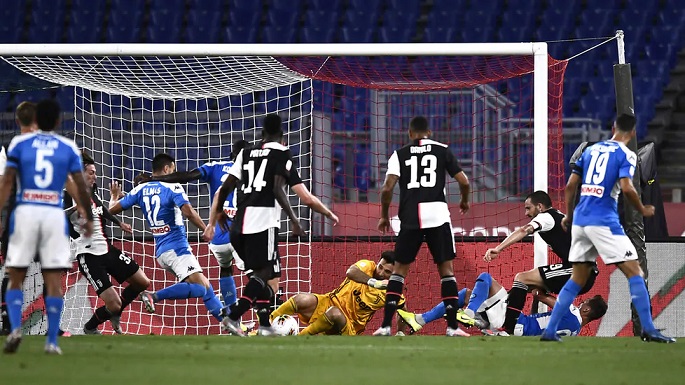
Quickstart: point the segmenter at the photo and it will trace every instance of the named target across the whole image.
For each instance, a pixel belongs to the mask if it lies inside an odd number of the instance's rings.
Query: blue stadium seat
[[[388,0],[387,9],[395,9],[397,10],[402,9],[407,11],[418,15],[420,8],[419,9],[420,4],[420,0]]]
[[[348,43],[373,43],[373,30],[368,28],[352,27],[342,27],[342,37],[341,42]]]
[[[343,23],[344,27],[351,28],[356,28],[372,30],[377,26],[379,15],[380,14],[374,11],[369,11],[349,10],[344,13]]]
[[[424,37],[423,41],[427,43],[448,43],[456,41],[456,34],[454,28],[450,27],[445,27],[436,26],[432,27],[427,27],[424,31]]]
[[[42,0],[37,3],[35,3],[31,13],[31,24],[29,30],[28,38],[29,42],[38,43],[57,43],[62,41],[62,35],[65,23],[65,1],[58,1],[54,2]]]
[[[266,26],[262,28],[262,37],[261,39],[263,43],[295,43],[297,35],[297,30],[292,27],[286,28],[275,26]]]
[[[171,14],[175,13],[182,14],[185,10],[186,0],[150,0],[148,1],[151,13],[153,13],[159,10],[169,10]]]
[[[469,8],[469,0],[452,0],[448,1],[433,1],[433,6],[431,10],[433,12],[444,12],[448,13],[455,12],[461,13],[464,10]],[[474,7],[477,7],[477,4],[474,4]],[[495,9],[500,9],[498,8],[492,8]]]
[[[348,9],[351,10],[357,11],[370,12],[378,14],[382,9],[382,0],[350,0],[348,5]]]
[[[140,42],[140,30],[142,23],[142,12],[134,8],[130,9],[127,8],[117,9],[112,8],[107,28],[106,39],[109,42],[132,43]]]
[[[338,24],[338,20],[339,16],[337,12],[324,11],[318,10],[310,10],[305,13],[305,19],[304,26],[308,28],[329,29],[333,30],[337,28]]]
[[[323,82],[319,80],[314,80],[312,85],[313,89],[313,94],[314,108],[318,110],[330,111],[333,107],[333,85],[328,82]]]
[[[234,27],[251,28],[255,29],[258,27],[261,14],[260,12],[255,12],[250,10],[236,9],[232,9],[229,13],[229,26]]]
[[[218,43],[220,39],[220,25],[215,24],[211,23],[206,23],[208,24],[204,24],[186,28],[183,40],[188,43]]]
[[[256,28],[252,27],[230,26],[223,30],[223,38],[225,43],[257,43],[257,32]]]
[[[335,33],[336,29],[329,26],[327,27],[306,27],[302,28],[300,38],[300,42],[305,43],[334,43],[336,39]]]
[[[308,4],[306,9],[315,10],[336,11],[340,11],[341,7],[341,0],[307,0]]]
[[[147,41],[151,43],[179,43],[181,35],[180,32],[180,27],[176,25],[153,25],[148,25],[146,30],[147,34]]]
[[[67,41],[74,43],[96,43],[101,41],[102,35],[102,26],[104,23],[104,11],[78,10],[71,10],[69,26],[67,32]]]
[[[183,23],[183,13],[177,12],[170,9],[158,9],[156,10],[151,10],[149,13],[149,18],[148,29],[153,28],[169,30],[173,28],[180,30]]]
[[[52,98],[52,94],[50,90],[36,90],[30,91],[20,92],[16,94],[14,100],[16,105],[24,101],[38,102],[44,99]]]
[[[380,27],[379,30],[380,42],[385,43],[406,43],[411,42],[414,29],[407,27]]]
[[[24,25],[25,13],[21,10],[13,8],[3,8],[0,12],[0,43],[17,43],[21,41]],[[9,2],[13,4],[16,2]]]
[[[386,27],[400,29],[410,29],[412,33],[416,26],[418,18],[418,13],[405,10],[387,9],[383,15],[383,26]]]
[[[434,8],[432,12],[429,12],[426,27],[429,28],[458,28],[461,22],[461,13],[456,9],[451,9],[448,11],[439,10]]]
[[[299,12],[302,8],[302,0],[289,0],[287,1],[272,1],[269,6],[270,10],[272,9],[281,12]]]
[[[501,19],[502,27],[527,27],[532,28],[535,24],[535,18],[537,14],[533,12],[532,13],[530,9],[527,8],[523,9],[519,9],[503,13]]]
[[[354,174],[355,182],[355,186],[359,191],[364,193],[368,192],[370,185],[370,151],[367,145],[358,145],[355,149],[355,176]]]
[[[229,10],[239,9],[246,10],[258,13],[261,13],[262,7],[262,0],[228,0],[228,4]]]
[[[520,26],[513,26],[509,25],[505,26],[503,25],[498,31],[496,35],[499,42],[527,42],[534,41],[535,37],[533,34],[533,29],[528,25],[523,24]]]
[[[223,0],[186,0],[190,10],[203,10],[214,13],[223,13],[227,9],[226,5]]]
[[[141,38],[140,28],[136,27],[118,26],[114,26],[110,24],[108,27],[106,35],[106,41],[113,43],[136,43],[140,42]]]
[[[494,41],[494,32],[492,28],[488,26],[471,25],[465,28],[461,32],[461,41],[468,43],[489,42]]]
[[[290,11],[276,10],[270,9],[267,13],[267,21],[268,25],[275,27],[279,27],[285,29],[292,29],[298,25],[299,19],[300,14],[295,11]]]
[[[648,30],[650,37],[650,43],[662,43],[675,46],[676,48],[680,47],[681,36],[683,29],[682,24],[677,24],[675,25],[666,25],[654,27]]]

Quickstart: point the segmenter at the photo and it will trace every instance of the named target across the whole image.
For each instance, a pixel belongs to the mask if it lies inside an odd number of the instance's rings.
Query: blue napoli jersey
[[[622,143],[609,140],[596,143],[585,150],[574,166],[572,172],[577,174],[582,178],[581,185],[580,200],[574,211],[573,225],[582,226],[605,226],[610,227],[613,234],[620,235],[625,234],[619,222],[617,206],[617,201],[620,189],[619,179],[624,178],[632,178],[634,173],[638,157]]]
[[[198,168],[201,174],[200,182],[201,181],[209,184],[210,196],[212,199],[228,176],[228,171],[234,162],[230,161],[220,161],[216,162],[209,162],[204,164]],[[236,213],[235,192],[231,192],[224,203],[223,210],[232,220]],[[230,237],[228,232],[224,232],[217,223],[214,237],[211,242],[212,244],[221,245],[230,243]]]
[[[158,258],[162,253],[174,249],[177,255],[184,255],[192,252],[186,236],[186,232],[180,207],[190,203],[183,187],[179,184],[173,184],[155,181],[141,184],[137,186],[123,198],[119,202],[124,210],[129,209],[135,205],[141,208],[149,228],[153,235],[155,242],[155,254]]]
[[[24,134],[16,137],[12,140],[7,152],[7,167],[17,168],[17,184],[16,205],[27,204],[58,207],[62,209],[62,192],[69,173],[82,173],[82,166],[79,149],[73,141],[54,133],[38,131],[39,132]]]
[[[547,312],[530,315],[521,314],[518,318],[516,328],[522,327],[522,336],[539,336],[547,326],[551,317],[552,312]],[[576,336],[580,332],[582,319],[580,315],[580,311],[575,305],[570,305],[569,310],[562,318],[558,326],[557,334],[564,336]]]

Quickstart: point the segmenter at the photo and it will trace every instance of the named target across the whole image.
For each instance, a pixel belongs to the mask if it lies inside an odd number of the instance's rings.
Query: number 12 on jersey
[[[423,169],[423,175],[419,178],[419,162],[417,156],[412,156],[404,162],[406,166],[410,167],[410,180],[406,187],[409,189],[424,187],[428,188],[433,187],[436,185],[437,176],[436,171],[438,163],[437,156],[430,154],[426,154],[421,157],[420,165]]]

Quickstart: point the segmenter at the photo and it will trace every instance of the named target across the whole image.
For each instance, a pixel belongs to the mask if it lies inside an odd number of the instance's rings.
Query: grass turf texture
[[[643,343],[637,338],[566,338],[563,343],[542,343],[537,338],[489,337],[454,338],[419,336],[397,337],[314,337],[242,338],[223,336],[77,336],[60,340],[64,356],[46,356],[43,352],[44,337],[26,336],[18,353],[13,355],[0,355],[0,384],[76,384],[99,383],[140,384],[353,384],[520,384],[683,384],[685,376],[685,343],[667,344]]]

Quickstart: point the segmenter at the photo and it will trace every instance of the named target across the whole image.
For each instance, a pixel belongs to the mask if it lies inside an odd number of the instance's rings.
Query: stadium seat
[[[0,43],[17,43],[22,41],[23,29],[23,21],[19,20],[5,21],[0,18]],[[20,23],[22,24],[13,24],[14,22]]]
[[[140,29],[136,27],[135,28],[124,26],[116,27],[110,24],[108,27],[106,35],[106,41],[113,43],[136,43],[140,42],[141,38],[140,34]]]
[[[292,29],[296,27],[299,22],[299,18],[300,14],[295,11],[290,11],[276,10],[270,9],[267,13],[267,24],[273,27],[278,27],[284,29]]]
[[[102,35],[102,26],[104,23],[104,11],[102,10],[94,11],[86,9],[87,10],[73,10],[70,14],[70,20],[67,32],[67,41],[74,43],[96,43],[101,41]]]
[[[264,43],[296,43],[297,31],[294,27],[286,28],[275,26],[267,26],[262,28],[262,32],[261,41]]]
[[[255,28],[255,29],[259,26],[261,15],[261,13],[247,10],[238,9],[229,11],[229,26],[232,26],[244,28]]]
[[[272,1],[269,5],[269,10],[275,10],[281,12],[292,12],[299,13],[302,8],[303,0],[290,0],[286,1]]]
[[[347,10],[344,15],[343,22],[344,27],[351,28],[356,28],[372,30],[376,27],[378,23],[379,13],[372,11]]]
[[[229,10],[234,11],[232,10],[238,9],[250,11],[256,13],[261,13],[263,5],[262,4],[262,0],[228,0],[228,4]]]
[[[341,0],[307,0],[307,9],[312,10],[337,11],[336,12],[341,10]]]
[[[334,43],[336,40],[335,32],[336,28],[326,27],[303,27],[300,32],[300,39],[299,39],[301,43]]]
[[[161,10],[168,10],[170,14],[182,14],[185,12],[186,0],[149,0],[148,2],[150,9],[151,13]]]
[[[220,25],[209,23],[207,24],[199,25],[192,27],[188,26],[185,30],[183,40],[187,43],[218,43],[220,39]]]
[[[346,43],[373,43],[373,35],[374,31],[368,28],[352,27],[342,27],[342,37],[341,42]]]
[[[393,9],[398,10],[402,9],[414,14],[418,15],[420,11],[420,0],[387,0],[388,4],[387,5],[387,9]]]
[[[430,12],[439,13],[454,13],[452,12],[461,13],[465,10],[469,8],[469,0],[451,0],[449,1],[433,1],[433,6]],[[474,6],[478,6],[475,3]],[[495,9],[500,9],[498,8],[492,8]]]
[[[358,145],[355,149],[355,166],[354,170],[355,186],[359,191],[364,193],[368,192],[370,185],[370,152],[367,145]]]
[[[188,7],[192,11],[197,11],[202,10],[207,11],[212,13],[216,13],[220,14],[226,11],[227,9],[226,5],[223,0],[187,0]]]
[[[416,26],[419,14],[415,10],[414,12],[403,9],[398,10],[394,9],[387,9],[383,15],[383,26],[389,28],[404,29],[408,29],[413,33]]]
[[[501,27],[518,27],[520,28],[525,27],[532,28],[535,24],[535,18],[538,14],[526,8],[522,9],[517,9],[512,11],[508,11],[502,14],[501,19]]]
[[[305,12],[304,25],[305,27],[309,28],[330,29],[332,33],[337,28],[338,24],[338,20],[339,16],[337,12],[324,11],[316,10],[310,10]]]
[[[414,31],[414,29],[407,27],[380,27],[379,30],[380,42],[385,43],[406,43],[411,42]]]
[[[424,31],[424,36],[423,41],[427,43],[448,43],[456,41],[456,34],[454,28],[446,27],[435,26],[433,27],[427,27]]]
[[[257,43],[257,29],[253,27],[230,26],[225,28],[223,32],[223,41],[226,43]]]
[[[179,43],[181,35],[180,33],[180,29],[178,25],[154,25],[150,24],[146,29],[147,35],[147,42],[152,43]]]

